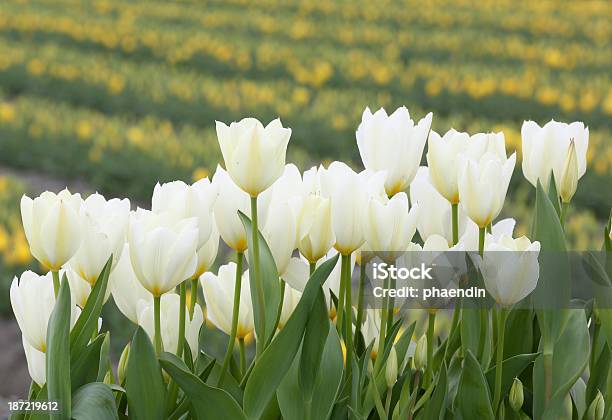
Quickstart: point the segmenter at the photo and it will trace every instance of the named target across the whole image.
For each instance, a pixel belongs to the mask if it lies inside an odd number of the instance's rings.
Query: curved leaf
[[[114,396],[110,387],[104,383],[94,382],[85,385],[78,389],[74,396],[72,411],[72,418],[75,420],[109,420],[118,419],[117,409]]]
[[[298,372],[298,382],[304,396],[307,400],[312,398],[315,383],[319,372],[318,368],[321,363],[321,359],[328,335],[329,327],[329,318],[324,295],[320,287],[305,328],[300,359],[300,368]]]
[[[532,353],[528,354],[523,354],[514,356],[502,361],[502,371],[501,394],[502,399],[509,391],[515,377],[519,377],[524,370],[532,363],[534,362],[539,353]],[[495,381],[495,370],[496,366],[492,366],[485,374],[490,389],[494,389]]]
[[[456,407],[458,411],[463,419],[481,419],[494,420],[495,417],[491,405],[489,389],[486,380],[479,363],[471,351],[468,350],[465,359],[459,382],[456,398]]]
[[[437,378],[435,389],[431,397],[427,402],[424,407],[419,418],[430,420],[439,419],[439,420],[444,419],[446,411],[447,380],[447,372],[446,365],[444,362],[443,364]]]

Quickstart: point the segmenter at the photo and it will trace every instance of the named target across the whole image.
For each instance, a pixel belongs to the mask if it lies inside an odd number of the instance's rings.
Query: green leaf
[[[163,368],[186,394],[190,399],[198,419],[202,420],[206,419],[215,420],[224,418],[233,419],[245,419],[245,416],[237,402],[233,399],[229,393],[222,389],[216,388],[206,384],[190,372],[184,362],[174,355],[166,352],[160,355],[160,363]]]
[[[422,414],[420,418],[430,420],[436,419],[440,420],[444,419],[446,408],[447,382],[447,373],[446,364],[443,363],[436,382],[436,387],[431,397],[425,405],[421,412]]]
[[[90,382],[96,382],[99,371],[99,363],[101,350],[105,335],[99,335],[78,354],[73,353],[71,359],[71,388],[73,392],[80,387]]]
[[[548,197],[552,204],[558,216],[560,217],[561,211],[561,205],[558,192],[556,188],[556,184],[554,174],[551,170],[549,181]]]
[[[110,367],[109,357],[110,345],[110,333],[109,332],[102,334],[103,340],[101,347],[98,368],[97,382],[103,382],[104,378]]]
[[[47,337],[46,364],[47,392],[48,400],[59,401],[59,411],[50,413],[50,417],[56,419],[70,419],[71,415],[71,393],[70,370],[70,342],[69,338],[71,315],[72,311],[71,304],[71,297],[69,284],[65,274],[64,274],[53,311],[50,317],[48,326]]]
[[[461,374],[455,402],[457,411],[460,413],[462,419],[481,419],[494,420],[495,417],[492,410],[488,385],[479,363],[471,351],[468,350],[464,362],[463,368]]]
[[[72,411],[72,419],[77,420],[109,420],[118,419],[117,409],[114,396],[111,389],[108,385],[98,382],[93,382],[85,385],[78,389],[74,396]]]
[[[113,257],[111,255],[101,272],[88,298],[87,302],[75,324],[70,334],[70,345],[72,350],[77,353],[89,342],[93,334],[97,331],[98,325],[98,321],[104,302]]]
[[[245,390],[243,406],[247,417],[251,419],[259,419],[264,411],[268,403],[273,396],[286,373],[289,369],[299,349],[309,315],[321,286],[335,266],[338,259],[338,254],[324,263],[313,273],[306,286],[299,302],[283,329],[279,332],[257,361],[247,382]]]
[[[528,354],[523,354],[514,356],[502,361],[502,373],[501,400],[508,393],[515,377],[519,377],[524,370],[531,364],[534,362],[539,353],[532,353]],[[486,378],[490,389],[494,389],[495,381],[496,366],[492,366],[486,373]]]
[[[277,325],[277,316],[281,298],[279,277],[277,268],[271,252],[261,232],[258,232],[259,242],[259,266],[264,298],[265,318],[265,332],[258,331],[260,323],[259,319],[260,317],[259,301],[253,273],[249,276],[251,296],[253,304],[253,312],[257,337],[262,337],[264,342],[268,342],[276,331]],[[254,251],[252,232],[252,223],[248,216],[239,211],[238,214],[243,224],[247,234],[249,267],[254,267]]]
[[[328,312],[325,299],[322,288],[320,288],[310,313],[305,329],[300,359],[300,366],[298,374],[298,381],[301,390],[304,396],[307,400],[312,398],[315,382],[319,373],[318,367],[320,364],[323,351],[326,344],[328,333],[330,326]]]
[[[166,392],[159,364],[152,344],[146,332],[139,326],[136,330],[132,340],[129,356],[125,388],[127,396],[130,418],[146,420],[164,419]]]

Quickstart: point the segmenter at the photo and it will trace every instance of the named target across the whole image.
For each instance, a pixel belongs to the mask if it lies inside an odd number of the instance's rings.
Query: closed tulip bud
[[[413,359],[414,366],[416,370],[423,370],[427,365],[427,339],[424,334],[417,342],[417,343]]]
[[[29,344],[24,335],[22,338],[22,342],[26,358],[29,375],[36,384],[41,387],[46,383],[46,355]]]
[[[587,412],[586,419],[591,420],[602,420],[604,416],[605,408],[605,402],[602,393],[598,390],[596,395],[589,407]]]
[[[103,383],[109,385],[113,384],[114,382],[113,374],[111,370],[107,371],[103,379]]]
[[[298,219],[298,247],[301,253],[309,262],[313,263],[324,257],[333,246],[335,242],[335,238],[332,227],[331,206],[330,199],[322,197],[319,195],[310,194],[305,200]]]
[[[124,348],[121,354],[118,365],[117,369],[118,379],[120,384],[124,384],[126,379],[130,349],[130,342]]]
[[[173,293],[169,293],[161,296],[160,313],[160,322],[162,343],[164,351],[175,353],[177,349],[178,341],[178,333],[180,302],[180,295]],[[190,348],[194,358],[199,354],[198,346],[199,332],[204,320],[202,311],[198,304],[194,309],[194,314],[192,319],[188,315],[185,320],[185,339]],[[154,325],[154,307],[151,302],[147,302],[140,300],[139,305],[138,324],[142,326],[152,340],[153,340],[155,332]]]
[[[117,199],[106,200],[101,194],[91,194],[83,203],[81,207],[81,233],[82,239],[79,248],[69,263],[70,267],[84,280],[93,286],[108,259],[113,256],[112,267],[116,265],[125,241],[130,211],[130,201],[126,199],[121,200]]]
[[[459,201],[458,176],[459,164],[459,157],[466,152],[470,136],[466,133],[461,133],[451,129],[442,138],[439,134],[432,130],[429,135],[427,158],[431,182],[442,196],[452,204],[457,204]]]
[[[499,214],[503,206],[510,181],[515,166],[516,154],[507,159],[500,159],[495,155],[487,153],[477,161],[464,157],[460,158],[459,193],[462,206],[467,216],[481,228],[487,227]]]
[[[254,198],[268,188],[280,177],[284,170],[286,155],[286,151],[291,134],[291,129],[283,127],[279,119],[272,120],[265,128],[256,118],[246,118],[238,122],[232,122],[229,127],[224,123],[217,121],[216,126],[217,135],[226,168],[231,178],[240,188]]]
[[[219,329],[228,335],[231,333],[231,329],[236,272],[237,266],[232,262],[220,267],[217,275],[209,272],[203,274],[200,279],[206,304],[207,312],[207,318]],[[249,276],[247,271],[242,274],[242,280],[240,294],[240,302],[237,329],[237,338],[244,338],[254,330],[254,323],[250,292]]]
[[[497,242],[490,244],[481,263],[481,270],[486,288],[493,299],[501,306],[510,307],[530,294],[536,288],[539,275],[539,266],[538,257],[541,244],[537,241],[532,242],[524,236],[516,239],[506,235],[502,235]]]
[[[220,236],[216,224],[213,219],[211,231],[209,238],[206,242],[197,252],[197,259],[198,259],[196,271],[193,278],[199,278],[202,274],[210,269],[214,263],[219,249]]]
[[[21,212],[24,231],[29,244],[32,255],[45,267],[52,270],[59,270],[76,252],[79,247],[81,240],[80,221],[79,214],[82,200],[79,194],[72,194],[66,189],[57,194],[46,191],[34,200],[24,195],[21,200]]]
[[[154,296],[159,296],[173,289],[184,280],[189,278],[194,274],[197,267],[197,255],[198,231],[196,218],[182,219],[177,219],[169,213],[157,214],[143,209],[139,209],[132,215],[128,237],[132,266],[140,283]]]
[[[386,364],[385,373],[385,377],[386,383],[388,388],[392,388],[395,383],[396,383],[398,374],[398,364],[397,355],[394,347],[391,348]]]
[[[108,288],[112,293],[114,301],[121,312],[134,324],[138,324],[138,303],[141,299],[148,303],[153,303],[152,294],[140,283],[132,266],[130,255],[129,245],[125,244],[116,267],[110,275]]]
[[[171,212],[177,219],[185,219],[195,217],[198,223],[198,248],[202,247],[206,242],[210,236],[212,228],[213,216],[213,207],[218,195],[216,184],[211,184],[208,178],[204,178],[191,185],[186,184],[182,181],[176,181],[163,184],[157,184],[154,189],[152,200],[152,211],[156,213]]]
[[[536,188],[538,179],[547,190],[551,172],[554,174],[557,190],[565,202],[569,202],[575,192],[578,180],[586,173],[587,159],[587,152],[589,141],[589,129],[581,122],[574,122],[570,124],[561,123],[552,120],[542,127],[532,121],[524,121],[521,131],[522,141],[522,167],[525,178]]]
[[[414,177],[420,163],[432,120],[432,113],[428,114],[415,125],[409,114],[408,109],[402,106],[390,115],[382,108],[372,114],[369,108],[364,109],[362,120],[356,132],[357,142],[361,158],[365,168],[371,171],[386,171],[385,189],[388,196],[392,196],[406,188]]]
[[[521,381],[517,378],[515,378],[511,387],[509,397],[509,402],[511,407],[515,412],[519,412],[523,405],[524,400],[523,385]]]
[[[44,353],[47,345],[47,330],[48,322],[54,307],[56,300],[53,287],[51,272],[44,276],[40,276],[31,271],[27,271],[22,274],[20,278],[15,277],[10,288],[10,300],[14,315],[23,336],[34,349]],[[75,305],[71,304],[71,328],[78,317],[79,311]],[[71,295],[72,303],[74,300]]]

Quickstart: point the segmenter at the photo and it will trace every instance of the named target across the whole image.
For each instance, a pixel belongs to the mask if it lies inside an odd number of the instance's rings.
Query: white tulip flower
[[[589,129],[581,122],[575,122],[568,124],[552,120],[542,127],[532,121],[524,121],[521,131],[522,141],[522,167],[524,176],[532,185],[537,186],[538,179],[547,190],[551,171],[554,175],[557,191],[565,203],[569,202],[575,193],[578,180],[586,173],[587,159],[587,153],[589,141]]]
[[[231,262],[220,267],[217,275],[209,272],[203,274],[200,279],[206,304],[207,312],[207,318],[219,329],[228,335],[231,334],[232,317],[234,296],[236,271],[237,267],[235,263]],[[250,291],[249,273],[247,271],[242,274],[240,297],[240,302],[237,326],[237,338],[243,338],[250,334],[254,329],[254,322]]]
[[[180,296],[174,293],[169,293],[161,296],[160,309],[160,326],[163,348],[166,351],[174,353],[177,351],[179,330],[178,328],[179,320]],[[198,348],[199,332],[204,320],[203,314],[200,306],[195,306],[194,311],[193,318],[186,317],[185,322],[185,338],[191,350],[194,360],[199,352]],[[139,300],[138,323],[147,333],[152,340],[155,334],[154,323],[154,307],[152,302],[141,301]]]
[[[209,238],[203,246],[198,249],[197,254],[197,267],[193,278],[198,278],[212,267],[217,256],[219,247],[220,237],[216,224],[213,220]]]
[[[112,254],[113,257],[112,267],[116,265],[126,239],[126,231],[129,219],[130,209],[130,203],[128,199],[119,200],[115,198],[107,201],[101,194],[91,194],[83,203],[81,207],[81,230],[82,240],[78,250],[69,262],[70,267],[84,280],[93,286],[107,261]]]
[[[108,287],[119,310],[134,324],[138,324],[138,302],[142,300],[152,304],[153,301],[151,293],[141,285],[132,266],[130,255],[129,245],[125,244],[116,267],[110,275]]]
[[[369,308],[364,310],[364,323],[361,328],[361,332],[363,336],[366,347],[373,343],[373,346],[371,350],[371,358],[376,359],[379,349],[379,343],[381,319],[381,310]]]
[[[297,306],[302,295],[300,291],[293,289],[288,283],[285,287],[283,302],[278,326],[279,329],[282,329],[289,319],[291,315]]]
[[[198,244],[198,248],[202,247],[209,237],[211,232],[213,219],[213,207],[218,196],[217,185],[204,178],[191,185],[186,184],[182,181],[176,181],[163,184],[157,184],[154,189],[152,200],[152,211],[156,213],[170,212],[176,215],[176,217],[182,219],[194,217],[198,219],[198,229],[199,233]]]
[[[496,302],[505,307],[510,307],[527,296],[536,288],[539,275],[539,266],[538,257],[541,244],[537,241],[532,242],[525,236],[515,239],[507,235],[501,235],[499,240],[489,245],[484,255],[480,266],[486,288],[489,293]]]
[[[72,194],[65,189],[58,194],[46,191],[33,200],[24,194],[21,200],[21,213],[24,230],[32,255],[45,267],[57,271],[76,253],[81,241],[80,221],[79,214],[82,201],[80,194]]]
[[[402,106],[388,116],[383,107],[372,114],[369,108],[364,109],[362,120],[356,132],[357,142],[361,158],[365,168],[371,171],[386,171],[385,190],[390,197],[406,188],[414,177],[419,166],[432,121],[432,113],[428,114],[415,125],[406,107]]]
[[[333,246],[335,242],[335,236],[333,231],[332,222],[331,203],[330,199],[315,194],[311,194],[306,197],[298,219],[298,231],[297,244],[301,253],[309,262],[314,263],[326,255]]]
[[[486,233],[485,238],[485,249],[489,249],[489,244],[498,241],[503,234],[512,237],[517,221],[511,218],[507,218],[498,221],[492,225],[491,233]],[[479,239],[479,228],[473,221],[468,219],[466,224],[465,231],[459,240],[459,243],[465,251],[478,251]]]
[[[510,181],[514,168],[517,154],[513,154],[507,159],[501,159],[492,153],[488,152],[478,161],[462,156],[458,183],[460,200],[463,208],[468,217],[476,223],[480,228],[484,228],[498,216],[503,206]]]
[[[139,208],[131,217],[128,239],[132,265],[139,281],[153,296],[157,297],[173,289],[179,284],[185,280],[192,277],[197,267],[197,246],[199,237],[196,218],[178,219],[167,212],[158,214]]]
[[[44,353],[46,350],[46,344],[48,322],[54,307],[56,300],[53,287],[51,273],[41,276],[31,271],[25,271],[18,280],[17,276],[12,281],[10,289],[10,300],[14,315],[23,336],[33,348]],[[78,308],[73,304],[74,300],[71,294],[71,327],[73,326],[80,312]]]
[[[29,344],[24,335],[22,338],[22,344],[24,349],[29,375],[36,384],[41,387],[46,383],[46,355]]]
[[[238,122],[232,122],[229,127],[223,123],[216,120],[216,131],[226,168],[232,180],[244,191],[252,197],[256,197],[268,188],[282,175],[285,166],[286,152],[292,129],[283,127],[279,119],[272,120],[265,128],[256,118],[246,118]]]
[[[459,200],[458,175],[459,165],[459,157],[466,153],[470,137],[467,133],[461,133],[451,128],[442,138],[439,134],[432,130],[429,135],[427,158],[430,178],[432,183],[441,195],[452,204],[457,204]]]
[[[386,199],[380,200],[376,198],[371,198],[366,208],[366,216],[363,223],[364,229],[364,235],[369,248],[376,252],[401,252],[406,250],[416,230],[416,226],[419,209],[417,205],[409,209],[408,196],[403,192],[399,192],[390,199]]]
[[[267,214],[267,218],[264,222],[262,227],[261,232],[269,247],[278,270],[279,276],[283,276],[286,271],[291,257],[296,246],[296,224],[295,217],[288,203],[284,202],[272,203],[269,208]]]

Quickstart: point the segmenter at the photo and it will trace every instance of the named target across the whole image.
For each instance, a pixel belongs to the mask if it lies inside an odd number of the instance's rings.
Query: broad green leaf
[[[504,355],[504,360],[513,356],[532,353],[534,350],[533,334],[535,312],[525,309],[515,309],[509,312],[505,328]]]
[[[549,186],[548,193],[548,197],[552,204],[558,216],[560,217],[561,211],[561,205],[559,195],[556,186],[555,177],[553,172],[551,171],[548,184]]]
[[[606,388],[606,384],[611,364],[611,353],[609,347],[606,345],[604,337],[601,333],[601,325],[595,325],[595,331],[593,335],[593,340],[591,348],[591,364],[589,368],[590,373],[586,389],[586,401],[592,401],[595,397],[599,389],[603,393]]]
[[[456,409],[464,420],[473,419],[481,419],[494,420],[495,417],[491,405],[489,389],[486,380],[479,363],[471,351],[468,350],[465,359],[459,382],[455,403]]]
[[[105,375],[109,371],[110,367],[109,355],[110,349],[110,332],[102,334],[103,340],[100,352],[99,362],[98,369],[97,382],[103,382]]]
[[[321,265],[310,278],[299,302],[283,329],[276,335],[271,343],[261,355],[254,367],[246,385],[243,406],[247,417],[251,419],[259,419],[264,411],[268,403],[275,393],[284,376],[290,367],[300,346],[308,318],[321,285],[327,278],[335,266],[338,259],[337,255]]]
[[[99,335],[81,351],[77,354],[73,353],[71,360],[71,389],[74,391],[87,383],[96,381],[99,371],[99,364],[102,345],[105,338],[105,335]]]
[[[237,402],[225,390],[213,387],[204,383],[197,377],[190,372],[184,362],[175,356],[169,353],[161,353],[159,361],[163,368],[189,397],[199,420],[207,419],[214,420],[225,418],[232,419],[245,419],[245,416]]]
[[[46,342],[47,342],[46,359],[47,396],[49,400],[55,401],[59,401],[59,411],[50,413],[50,417],[54,419],[71,419],[71,393],[70,370],[70,342],[69,337],[70,331],[71,311],[72,313],[70,289],[68,281],[65,274],[62,278],[60,287],[55,305],[49,320]]]
[[[586,402],[586,385],[580,377],[572,387],[570,394],[578,415],[578,418],[582,418],[587,409]]]
[[[310,313],[305,329],[300,359],[300,368],[298,374],[298,381],[301,390],[304,396],[307,400],[312,398],[315,382],[320,372],[318,368],[321,362],[322,353],[326,344],[329,328],[329,318],[325,298],[321,287],[320,288]]]
[[[514,378],[519,377],[526,368],[535,361],[536,357],[540,354],[536,353],[532,353],[528,354],[523,354],[514,356],[502,361],[502,369],[501,398],[503,399],[510,389]],[[489,387],[493,391],[495,383],[496,366],[492,366],[485,374]]]
[[[270,249],[261,232],[258,232],[259,242],[259,265],[261,281],[264,296],[265,320],[265,331],[258,331],[260,323],[259,319],[260,315],[259,302],[254,274],[251,272],[249,278],[250,284],[251,297],[253,304],[253,311],[257,336],[262,338],[264,342],[268,342],[276,331],[277,316],[280,303],[280,285],[278,271]],[[252,222],[245,214],[239,211],[238,213],[246,231],[248,244],[248,253],[249,267],[254,267],[254,248],[253,244],[254,240],[252,233]]]
[[[113,257],[111,256],[102,270],[88,298],[87,302],[75,324],[70,334],[70,345],[73,352],[79,352],[90,340],[93,334],[97,331],[98,325],[98,321],[104,302]]]
[[[130,417],[136,419],[147,420],[164,419],[166,391],[159,364],[152,344],[146,332],[139,326],[136,331],[132,340],[128,361],[127,376],[125,385]]]
[[[438,374],[438,376],[435,389],[431,397],[424,406],[419,417],[420,419],[427,420],[443,420],[446,410],[447,380],[447,375],[446,364],[443,364]]]
[[[108,385],[98,382],[93,382],[83,386],[76,391],[74,396],[72,410],[72,419],[77,420],[109,420],[118,419],[117,409],[114,396],[112,390]]]

